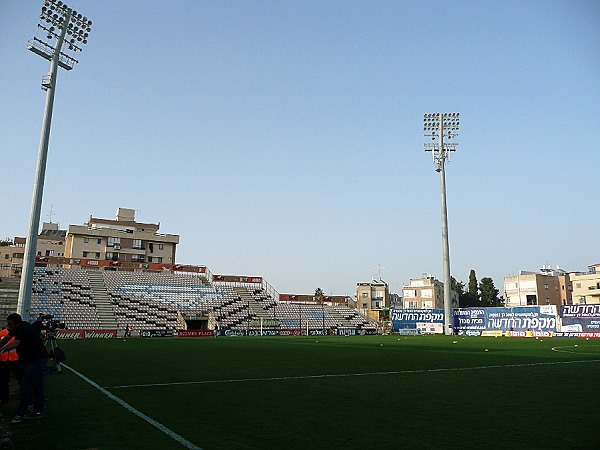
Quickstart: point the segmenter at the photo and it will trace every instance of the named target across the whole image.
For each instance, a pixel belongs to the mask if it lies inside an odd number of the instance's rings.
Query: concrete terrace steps
[[[262,308],[262,307],[252,296],[245,287],[234,287],[233,290],[238,294],[241,299],[245,304],[249,305],[251,314],[259,318],[272,319],[272,314]]]
[[[117,323],[112,305],[112,301],[107,291],[102,273],[94,270],[89,270],[87,274],[88,276],[90,287],[92,291],[94,300],[96,307],[96,311],[101,327],[105,329],[114,329],[118,328]]]

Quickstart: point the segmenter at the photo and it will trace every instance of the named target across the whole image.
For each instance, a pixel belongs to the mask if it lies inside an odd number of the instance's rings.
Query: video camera
[[[41,322],[40,331],[44,330],[48,332],[48,336],[49,335],[55,334],[56,330],[65,328],[65,324],[60,322],[59,320],[55,320],[53,315],[49,314],[40,316]]]

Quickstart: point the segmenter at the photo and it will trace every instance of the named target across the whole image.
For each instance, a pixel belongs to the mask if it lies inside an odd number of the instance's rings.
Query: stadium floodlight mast
[[[444,142],[444,139],[452,139],[456,137],[459,126],[459,113],[432,113],[430,114],[424,114],[424,132],[426,137],[430,137],[434,142],[437,138],[439,143],[425,143],[425,151],[430,151],[432,152],[435,169],[440,175],[441,197],[442,240],[443,258],[444,292],[444,333],[447,335],[452,334],[452,328],[453,318],[452,311],[450,266],[446,196],[445,164],[449,159],[450,152],[456,151],[457,143]]]
[[[74,57],[75,52],[82,50],[82,46],[87,43],[88,36],[91,31],[92,22],[86,17],[69,7],[61,1],[46,0],[42,6],[36,35],[28,44],[28,49],[42,57],[50,61],[50,72],[43,77],[41,87],[46,93],[46,100],[41,133],[33,192],[28,234],[26,242],[17,309],[24,320],[29,320],[33,278],[38,237],[41,206],[42,202],[48,147],[56,83],[59,67],[70,71],[78,61]]]

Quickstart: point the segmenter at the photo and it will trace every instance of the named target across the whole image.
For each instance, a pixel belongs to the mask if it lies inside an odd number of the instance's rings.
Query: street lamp
[[[82,46],[87,43],[92,24],[88,18],[69,8],[63,1],[47,0],[42,7],[36,35],[28,44],[28,49],[42,57],[50,61],[50,72],[42,78],[41,88],[46,91],[46,100],[41,133],[30,215],[29,229],[26,242],[17,309],[24,320],[29,320],[33,277],[34,270],[42,200],[54,98],[58,69],[60,67],[66,70],[71,70],[78,61],[74,57],[75,53],[82,50]]]
[[[424,114],[424,128],[425,136],[431,138],[434,142],[437,138],[439,143],[425,143],[425,151],[431,151],[432,153],[436,172],[440,173],[441,200],[442,236],[443,258],[444,290],[444,314],[445,318],[444,331],[446,335],[452,334],[451,325],[453,321],[452,313],[450,265],[448,235],[448,226],[446,197],[445,164],[449,159],[450,152],[456,151],[458,143],[452,143],[444,142],[444,139],[452,139],[456,137],[459,126],[459,113],[434,113],[430,114]]]

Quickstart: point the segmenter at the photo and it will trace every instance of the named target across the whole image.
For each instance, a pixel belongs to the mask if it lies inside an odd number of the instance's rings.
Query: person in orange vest
[[[18,367],[19,365],[16,349],[13,349],[7,352],[0,353],[0,405],[8,403],[9,397],[9,389],[10,377],[11,371],[19,381],[20,379]],[[5,328],[0,330],[0,340],[10,332]],[[14,337],[11,337],[8,343],[14,342]]]

